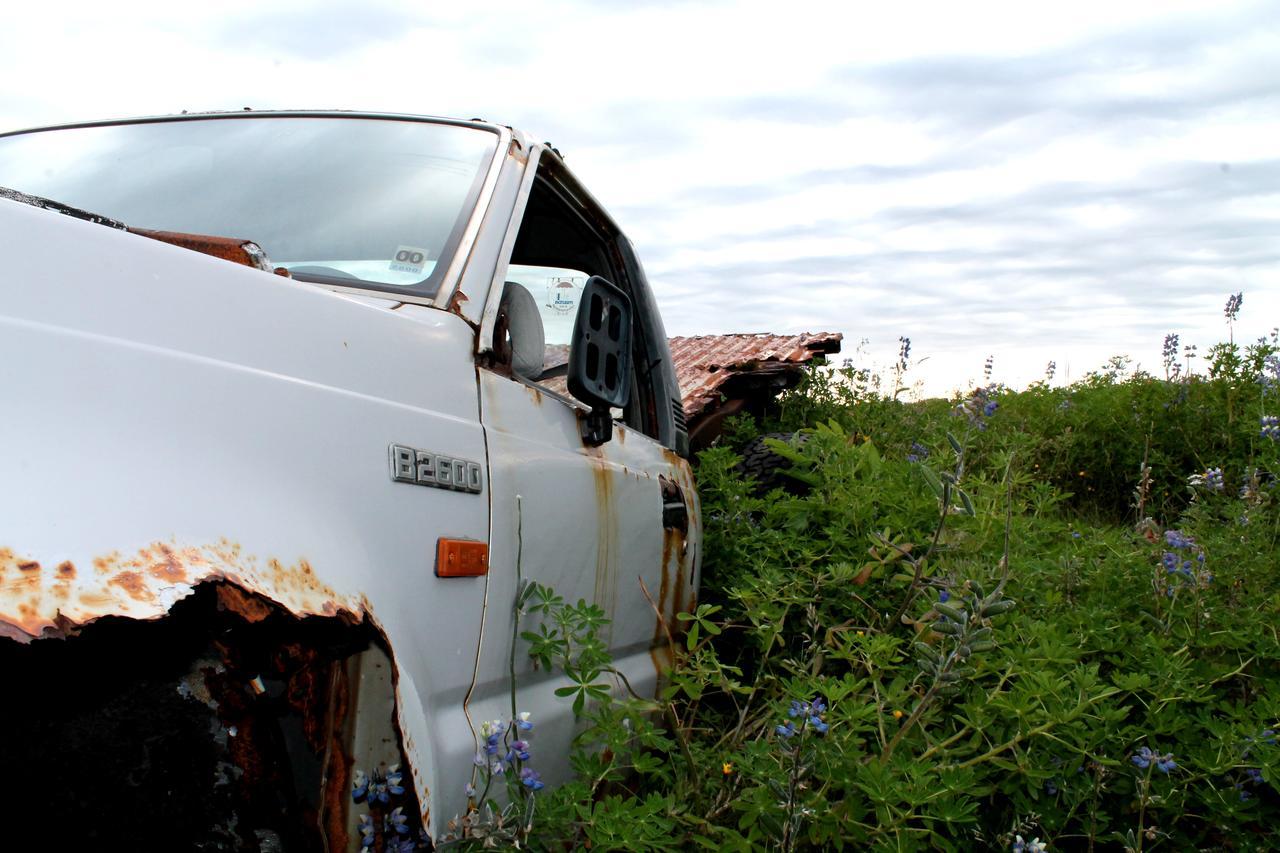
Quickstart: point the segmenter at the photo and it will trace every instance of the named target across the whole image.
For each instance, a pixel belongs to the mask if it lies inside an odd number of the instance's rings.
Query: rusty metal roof
[[[788,335],[757,333],[677,337],[668,340],[682,395],[686,416],[692,419],[720,400],[722,387],[732,378],[743,374],[793,372],[817,356],[839,352],[843,335],[834,331]]]

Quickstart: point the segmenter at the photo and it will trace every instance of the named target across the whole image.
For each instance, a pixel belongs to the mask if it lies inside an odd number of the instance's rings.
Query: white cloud
[[[980,3],[710,2],[418,4],[231,1],[179,8],[168,2],[21,4],[8,10],[0,39],[0,127],[212,108],[340,107],[488,118],[523,127],[565,150],[570,164],[632,234],[645,257],[672,333],[827,327],[872,340],[871,355],[888,364],[903,333],[912,335],[929,391],[942,391],[980,375],[983,356],[996,352],[998,377],[1017,384],[1038,378],[1050,358],[1075,377],[1122,350],[1155,367],[1164,330],[1207,345],[1225,332],[1220,308],[1230,290],[1247,293],[1238,337],[1257,337],[1280,315],[1280,250],[1274,239],[1280,190],[1280,20],[1269,3],[1170,2]]]

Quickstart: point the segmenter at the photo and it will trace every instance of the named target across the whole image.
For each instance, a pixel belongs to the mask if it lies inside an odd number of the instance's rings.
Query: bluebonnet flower
[[[1235,321],[1241,308],[1243,295],[1241,291],[1229,296],[1224,310],[1224,314],[1228,321]]]
[[[911,446],[909,454],[907,456],[907,461],[912,462],[918,462],[928,458],[930,454],[929,449],[918,442],[913,442]]]
[[[1147,769],[1154,761],[1155,769],[1166,774],[1177,767],[1172,753],[1160,754],[1154,752],[1149,748],[1143,745],[1130,759],[1138,768]]]
[[[948,602],[951,596],[948,589],[942,589],[939,593],[939,602],[944,603]]]
[[[361,814],[358,818],[358,830],[361,836],[362,853],[372,850],[375,842],[376,833],[376,829],[371,818],[366,814]]]
[[[1038,837],[1026,842],[1021,835],[1016,835],[1015,840],[1011,848],[1012,853],[1046,853],[1047,849],[1046,845],[1042,843]]]
[[[1201,487],[1212,492],[1223,492],[1225,485],[1222,469],[1218,467],[1207,468],[1204,472],[1191,475],[1188,479],[1188,484],[1194,487]]]
[[[828,708],[825,703],[820,697],[809,702],[801,702],[793,699],[787,712],[789,719],[775,727],[775,731],[780,737],[790,738],[807,727],[822,735],[830,728],[822,717]],[[798,728],[795,722],[797,718],[802,720]]]
[[[986,419],[991,417],[998,408],[998,404],[994,398],[999,392],[1001,386],[995,385],[975,388],[965,400],[955,406],[952,413],[955,416],[965,416],[971,425],[980,430],[986,430]]]
[[[1171,548],[1180,550],[1192,547],[1195,543],[1191,537],[1184,534],[1180,531],[1172,529],[1165,531],[1165,537],[1166,541]]]
[[[401,835],[409,833],[408,819],[403,813],[403,807],[398,806],[387,816],[388,828]]]
[[[512,742],[511,746],[506,756],[506,761],[511,762],[517,759],[521,761],[527,761],[531,758],[528,749],[529,745],[527,741],[517,740]]]
[[[1166,373],[1167,379],[1176,379],[1180,369],[1178,362],[1179,336],[1175,333],[1170,333],[1165,336],[1162,349],[1163,362]]]
[[[526,711],[518,714],[514,722],[518,729],[525,731],[533,730],[534,725],[531,721],[531,713]]]
[[[1274,416],[1262,416],[1260,419],[1260,436],[1274,441],[1280,441],[1280,417]]]
[[[1178,570],[1179,562],[1178,555],[1173,552],[1167,551],[1162,554],[1162,563],[1169,573],[1173,573]]]
[[[387,786],[389,793],[396,796],[403,795],[405,790],[402,784],[402,775],[399,764],[390,766],[386,778]]]
[[[354,771],[352,785],[353,785],[352,798],[354,803],[361,803],[368,795],[369,782],[365,773],[358,769]]]
[[[540,779],[539,774],[532,769],[525,767],[520,772],[520,779],[522,784],[534,791],[542,789],[545,785]]]
[[[1280,385],[1280,356],[1270,355],[1264,359],[1264,366],[1259,378],[1263,393],[1265,394]]]

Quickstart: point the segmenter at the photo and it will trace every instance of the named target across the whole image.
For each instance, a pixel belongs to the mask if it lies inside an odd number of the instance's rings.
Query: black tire
[[[748,443],[740,453],[741,459],[736,469],[741,476],[755,480],[754,494],[762,495],[777,488],[794,495],[803,495],[808,493],[811,487],[808,483],[787,474],[793,463],[775,452],[766,444],[765,439],[776,439],[798,447],[803,446],[809,439],[809,433],[798,432],[794,433],[772,433],[760,436]]]

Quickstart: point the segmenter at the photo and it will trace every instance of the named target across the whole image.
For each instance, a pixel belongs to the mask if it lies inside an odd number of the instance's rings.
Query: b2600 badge
[[[479,463],[392,443],[390,447],[390,474],[394,481],[454,490],[478,494],[483,490],[483,473]]]

